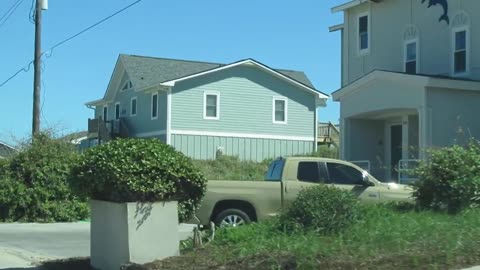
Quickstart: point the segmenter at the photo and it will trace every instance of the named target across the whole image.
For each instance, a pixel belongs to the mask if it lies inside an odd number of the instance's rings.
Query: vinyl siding
[[[172,90],[172,130],[215,131],[222,132],[270,134],[274,135],[314,137],[314,127],[315,99],[313,94],[304,91],[255,67],[240,66],[225,70],[178,83]],[[207,120],[203,119],[204,93],[210,91],[220,93],[219,120]],[[287,124],[272,124],[272,111],[273,97],[286,97],[288,101],[288,109]]]
[[[177,135],[173,134],[171,143],[175,148],[193,159],[215,159],[217,149],[223,146],[225,155],[233,156],[237,156],[242,160],[250,160],[259,162],[265,159],[270,159],[282,156],[288,156],[305,154],[313,152],[313,142],[309,141],[276,140],[270,139],[260,139],[212,136],[188,135]]]

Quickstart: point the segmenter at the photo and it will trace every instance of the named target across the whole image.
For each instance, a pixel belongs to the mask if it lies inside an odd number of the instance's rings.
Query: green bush
[[[138,201],[147,202],[175,200],[179,201],[179,220],[184,221],[191,217],[195,209],[199,204],[206,190],[206,181],[203,176],[187,157],[170,146],[155,139],[119,139],[90,149],[83,153],[79,161],[72,170],[71,181],[72,185],[78,193],[94,199],[117,202],[134,202]]]
[[[286,226],[290,230],[312,230],[322,234],[326,234],[340,231],[350,226],[360,217],[361,207],[358,201],[351,192],[346,191],[327,185],[318,185],[316,186],[301,190],[298,196],[292,204],[288,206],[284,212],[280,216],[280,223]]]
[[[271,160],[265,160],[261,163],[250,161],[241,161],[237,156],[227,156],[223,155],[214,160],[193,160],[194,164],[199,168],[208,180],[264,180],[264,178]]]
[[[33,139],[31,143],[25,145],[20,152],[6,161],[2,161],[3,165],[0,165],[0,220],[5,221],[50,222],[56,221],[63,222],[85,219],[89,215],[86,201],[72,193],[67,179],[73,164],[77,158],[77,154],[71,144],[53,139],[49,134],[40,134]]]
[[[420,164],[416,171],[419,180],[414,186],[414,193],[419,207],[440,211],[446,211],[450,213],[455,213],[465,208],[477,206],[480,204],[480,147],[478,143],[473,141],[465,147],[455,146],[430,151],[430,157],[428,161]]]

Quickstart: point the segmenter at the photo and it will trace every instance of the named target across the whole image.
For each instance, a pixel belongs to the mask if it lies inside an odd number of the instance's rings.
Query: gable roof
[[[159,85],[164,83],[182,79],[191,76],[195,75],[199,76],[206,72],[211,72],[219,69],[228,67],[239,63],[248,61],[256,63],[257,65],[267,69],[297,84],[316,92],[322,98],[329,98],[327,95],[315,89],[313,85],[304,72],[298,71],[278,69],[272,69],[252,59],[243,60],[230,64],[226,64],[206,62],[152,57],[144,56],[120,54],[117,63],[116,70],[120,62],[136,90],[140,90]],[[107,97],[107,93],[102,99],[89,102],[85,105],[90,106],[97,105],[103,102]],[[110,83],[107,92],[110,90]]]
[[[16,152],[16,149],[13,147],[7,144],[0,141],[0,158],[8,157],[12,155],[12,154]]]
[[[331,9],[332,13],[335,13],[349,9],[364,3],[367,2],[372,2],[377,3],[383,1],[381,0],[353,0],[346,3],[336,6]]]

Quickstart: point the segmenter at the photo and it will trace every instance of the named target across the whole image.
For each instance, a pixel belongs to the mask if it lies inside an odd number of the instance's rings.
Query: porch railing
[[[338,147],[339,140],[340,136],[340,132],[338,128],[330,122],[326,123],[319,123],[319,125],[317,131],[318,142],[320,143],[327,144],[332,144]]]
[[[419,166],[420,160],[414,159],[404,159],[399,161],[398,166],[398,183],[401,184],[411,184],[417,181],[418,177],[415,175],[414,170]]]

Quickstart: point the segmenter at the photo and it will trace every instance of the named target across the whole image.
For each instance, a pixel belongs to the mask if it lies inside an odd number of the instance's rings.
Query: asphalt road
[[[0,269],[34,269],[33,265],[39,261],[77,257],[88,257],[90,252],[90,223],[86,222],[79,222],[77,223],[58,223],[48,224],[26,223],[12,223],[0,224]],[[185,239],[191,235],[192,225],[181,224],[179,232],[181,239]]]

